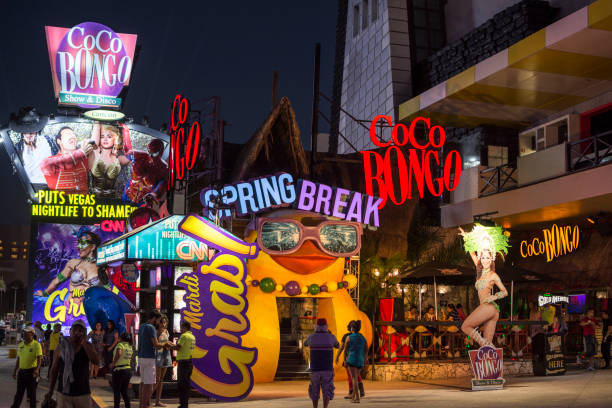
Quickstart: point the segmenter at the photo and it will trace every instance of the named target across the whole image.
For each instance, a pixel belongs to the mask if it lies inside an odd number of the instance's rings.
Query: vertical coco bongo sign
[[[242,338],[250,329],[250,323],[246,315],[248,304],[246,297],[246,259],[256,258],[258,251],[257,245],[244,242],[206,219],[193,215],[185,217],[178,227],[179,231],[215,249],[216,253],[209,261],[200,262],[195,273],[187,273],[180,276],[176,284],[186,289],[184,300],[186,306],[181,312],[182,318],[190,323],[196,342],[193,358],[194,369],[191,378],[191,383],[200,393],[222,401],[236,401],[245,398],[251,391],[254,382],[252,367],[257,361],[257,349],[242,346]]]
[[[475,378],[472,379],[472,390],[478,391],[483,390],[489,390],[502,389],[505,382],[503,378],[503,349],[489,346],[484,346],[476,350],[469,350],[469,354],[472,367]]]

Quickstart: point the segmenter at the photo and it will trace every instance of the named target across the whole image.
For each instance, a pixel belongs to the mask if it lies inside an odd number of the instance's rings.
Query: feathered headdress
[[[498,251],[501,254],[502,258],[507,255],[509,246],[508,237],[504,235],[502,227],[498,226],[488,227],[475,223],[475,225],[471,232],[464,234],[464,250],[467,252],[476,252],[479,258],[484,250],[490,251],[494,260]]]

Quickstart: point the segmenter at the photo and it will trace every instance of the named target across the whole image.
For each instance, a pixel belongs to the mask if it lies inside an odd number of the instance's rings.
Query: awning
[[[209,253],[206,245],[178,231],[178,225],[183,219],[184,215],[173,215],[147,224],[119,237],[104,243],[97,249],[97,264],[100,265],[129,260],[169,261],[190,262],[195,262],[208,259]]]
[[[402,121],[409,121],[419,116],[430,117],[442,125],[461,127],[472,127],[488,124],[519,128],[547,118],[555,113],[598,96],[612,89],[612,0],[598,0],[537,32],[493,56],[477,64],[400,105],[398,118]]]

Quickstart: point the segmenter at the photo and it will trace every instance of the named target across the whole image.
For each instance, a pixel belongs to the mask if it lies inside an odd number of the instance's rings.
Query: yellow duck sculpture
[[[317,318],[326,318],[330,331],[340,340],[350,320],[362,320],[362,332],[370,346],[372,341],[372,325],[367,315],[359,310],[349,295],[347,288],[341,287],[343,281],[353,287],[358,283],[355,275],[344,275],[344,257],[334,257],[322,251],[317,240],[307,236],[298,249],[288,254],[277,253],[269,254],[260,248],[257,258],[248,260],[247,265],[247,294],[248,308],[247,315],[252,329],[243,337],[243,346],[258,348],[257,362],[252,368],[255,382],[270,382],[274,380],[279,360],[280,348],[280,331],[277,304],[277,297],[308,297],[318,299],[318,309]],[[291,219],[299,222],[308,220],[311,226],[328,220],[319,214],[295,210],[279,210],[265,216],[266,218]],[[258,241],[257,225],[250,224],[245,233],[245,241],[251,243]],[[334,365],[336,378],[341,379],[346,378],[346,372],[342,366],[342,358],[339,364]],[[326,291],[317,291],[324,284]],[[265,282],[267,292],[263,291]],[[274,286],[270,289],[271,279]]]

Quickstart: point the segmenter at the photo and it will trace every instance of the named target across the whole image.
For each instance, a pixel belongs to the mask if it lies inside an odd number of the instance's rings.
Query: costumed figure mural
[[[68,313],[73,314],[71,309],[80,306],[85,290],[90,287],[100,285],[103,283],[100,278],[96,264],[96,251],[101,242],[100,236],[92,232],[86,227],[81,227],[76,234],[77,246],[79,257],[68,260],[64,267],[50,283],[45,290],[38,290],[34,292],[34,296],[41,297],[46,297],[58,288],[60,284],[67,280],[69,281],[68,290],[69,294],[65,301],[65,305],[69,308]]]
[[[362,227],[359,223],[328,219],[319,214],[296,210],[279,210],[251,221],[245,232],[245,242],[258,242],[259,252],[257,257],[247,261],[247,298],[249,307],[246,315],[252,323],[250,331],[243,337],[245,346],[258,348],[258,359],[253,368],[255,382],[273,381],[279,360],[280,348],[280,329],[277,304],[277,297],[308,297],[317,299],[317,317],[326,319],[330,332],[340,339],[350,321],[360,320],[362,324],[361,332],[370,344],[372,340],[372,325],[367,315],[358,309],[347,291],[357,285],[356,275],[344,274],[344,259],[360,252]],[[347,378],[341,361],[334,365],[336,378]]]
[[[124,144],[126,144],[126,154],[131,154],[133,157],[133,163],[130,180],[125,192],[127,198],[133,203],[139,206],[149,206],[157,210],[159,205],[165,196],[167,189],[168,165],[162,158],[164,148],[164,143],[158,139],[151,140],[148,144],[146,152],[131,149],[128,139],[124,133]]]
[[[42,161],[40,166],[46,180],[48,187],[53,190],[60,190],[72,193],[88,194],[88,177],[89,167],[88,158],[92,153],[95,147],[95,142],[91,140],[81,146],[78,145],[77,136],[73,129],[68,126],[61,127],[55,136],[55,140],[60,149],[58,154],[46,158]]]
[[[116,197],[116,188],[117,180],[122,168],[132,162],[123,152],[123,145],[124,135],[129,135],[129,130],[126,125],[122,125],[122,133],[116,126],[106,125],[95,123],[92,128],[92,140],[95,144],[95,148],[89,158],[89,166],[91,170],[89,181],[89,191],[98,197],[111,198]]]
[[[43,160],[58,153],[58,148],[53,138],[46,135],[41,134],[48,121],[48,116],[43,116],[39,115],[35,108],[28,107],[20,109],[17,117],[11,117],[10,124],[10,129],[21,134],[19,141],[14,145],[21,159],[27,175],[33,184],[47,184],[40,166]]]
[[[508,237],[503,234],[501,226],[487,227],[476,224],[472,231],[467,233],[459,227],[460,234],[463,238],[465,251],[469,253],[476,267],[476,281],[475,286],[479,296],[480,304],[466,319],[461,328],[463,332],[474,340],[481,346],[487,346],[494,347],[492,343],[500,310],[496,300],[506,297],[509,294],[495,271],[495,263],[496,253],[507,254],[508,242]],[[496,285],[499,291],[493,295],[493,290]],[[477,329],[482,326],[482,335]]]

